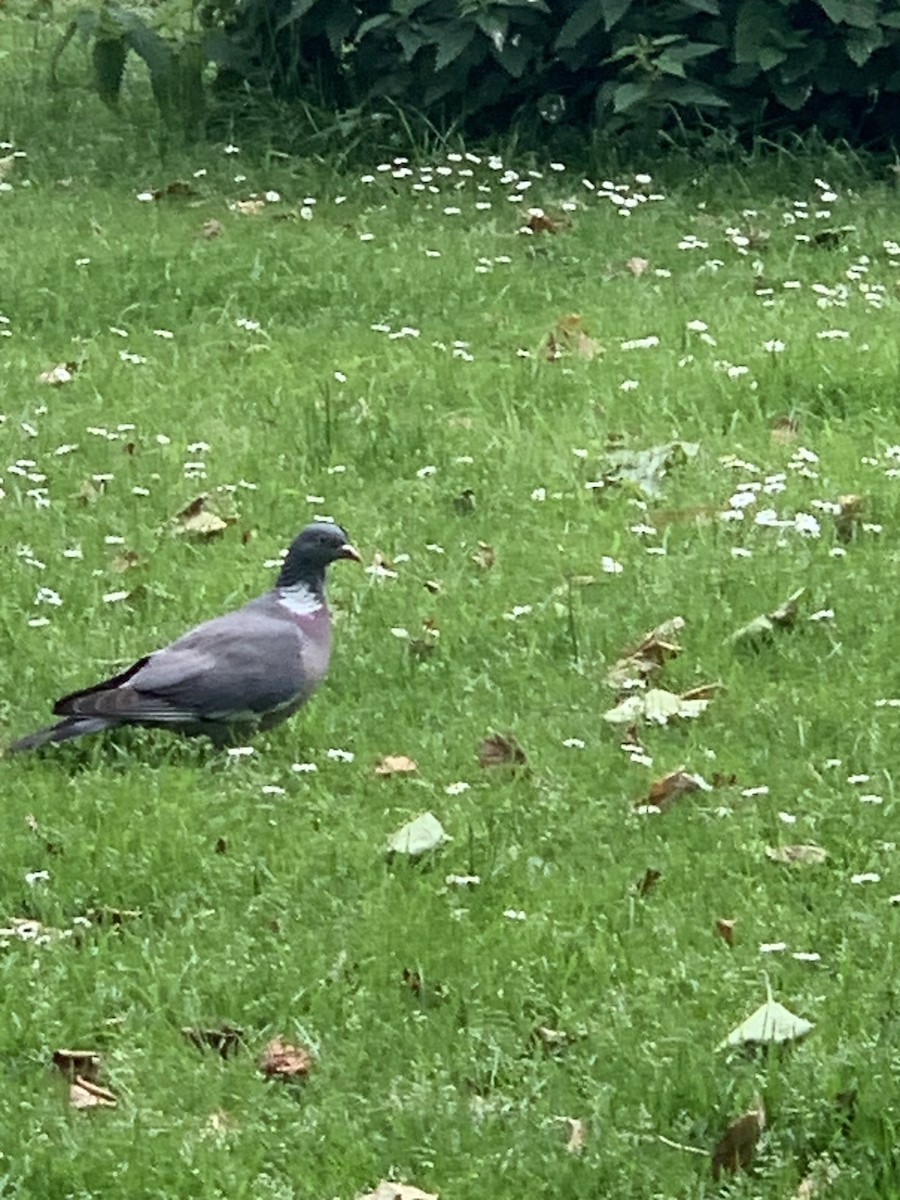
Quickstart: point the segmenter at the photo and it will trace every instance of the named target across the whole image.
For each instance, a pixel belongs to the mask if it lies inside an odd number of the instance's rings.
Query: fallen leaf
[[[54,1051],[52,1059],[55,1066],[72,1080],[77,1076],[95,1083],[101,1068],[101,1057],[97,1052],[88,1050],[78,1050],[61,1049]]]
[[[795,1015],[778,1002],[773,1000],[770,991],[767,1001],[756,1010],[727,1036],[719,1045],[720,1049],[726,1046],[757,1045],[788,1042],[802,1038],[814,1027],[811,1022]]]
[[[414,1186],[390,1181],[382,1180],[377,1185],[373,1191],[358,1194],[355,1200],[438,1200],[438,1193],[428,1193]]]
[[[562,1118],[568,1125],[568,1137],[565,1149],[572,1154],[579,1154],[583,1151],[585,1143],[585,1129],[584,1122],[579,1118],[566,1117]]]
[[[225,1060],[242,1046],[244,1032],[241,1028],[225,1023],[217,1028],[182,1027],[181,1031],[183,1036],[199,1049],[212,1048]]]
[[[207,240],[211,240],[219,236],[224,233],[224,225],[218,219],[212,218],[202,224],[199,236]]]
[[[38,382],[49,385],[58,386],[71,382],[80,365],[76,361],[59,363],[45,370],[38,375]]]
[[[117,573],[123,573],[136,567],[141,563],[140,556],[134,550],[124,550],[123,552],[112,559],[109,565],[110,570]]]
[[[776,418],[771,425],[770,437],[773,443],[786,444],[796,440],[799,433],[799,423],[794,417],[783,415]]]
[[[646,271],[650,264],[648,259],[638,256],[633,256],[627,260],[625,265],[629,272],[636,277],[640,277]]]
[[[446,996],[446,986],[436,980],[423,980],[419,971],[404,967],[402,974],[402,983],[413,995],[422,1000],[443,1000]]]
[[[643,897],[647,895],[662,877],[662,871],[648,866],[643,877],[636,885],[636,891],[638,896]]]
[[[266,206],[266,202],[262,199],[247,199],[249,200],[237,201],[228,204],[231,210],[243,215],[254,215],[258,214],[264,210]]]
[[[195,197],[199,194],[196,189],[186,182],[182,180],[174,180],[163,188],[157,188],[152,191],[153,200],[158,201],[169,198],[188,198]]]
[[[733,946],[734,942],[734,931],[736,919],[717,918],[715,925],[715,931],[729,946]]]
[[[657,724],[666,724],[674,718],[694,718],[702,714],[711,702],[707,695],[698,698],[689,694],[683,697],[661,689],[649,689],[645,692],[631,695],[603,714],[605,720],[614,724],[629,724],[642,718]]]
[[[489,570],[495,563],[496,558],[493,546],[480,541],[478,544],[478,548],[471,558],[475,565],[484,570]]]
[[[79,1109],[84,1109],[96,1107],[117,1107],[117,1101],[115,1095],[108,1089],[101,1087],[85,1077],[78,1075],[70,1085],[69,1094],[69,1102],[72,1107]]]
[[[532,209],[524,226],[533,233],[539,233],[543,232],[555,234],[571,227],[571,222],[566,216],[547,213],[540,209]]]
[[[408,649],[412,657],[422,661],[433,655],[438,646],[440,638],[440,631],[434,617],[426,617],[422,623],[422,632],[420,637],[411,639],[408,643]]]
[[[493,733],[482,740],[478,747],[477,753],[479,763],[483,768],[510,765],[517,766],[526,763],[526,754],[512,734]]]
[[[738,1169],[746,1169],[751,1163],[761,1134],[765,1127],[765,1111],[761,1098],[757,1096],[754,1108],[744,1113],[730,1124],[712,1152],[712,1170],[713,1178],[718,1180],[723,1170],[734,1174]]]
[[[678,797],[700,789],[701,784],[696,776],[689,773],[681,768],[655,780],[651,785],[647,797],[640,801],[640,805],[651,805],[663,810],[670,806]]]
[[[625,650],[606,676],[607,685],[617,689],[639,680],[645,679],[658,672],[669,658],[676,657],[682,650],[676,639],[677,635],[686,625],[682,616],[674,616],[647,633],[638,644]]]
[[[825,862],[827,858],[827,850],[815,844],[794,844],[776,847],[767,846],[765,852],[767,857],[774,862],[789,865],[819,865]]]
[[[314,1061],[311,1053],[306,1047],[289,1044],[277,1036],[267,1044],[259,1060],[259,1069],[266,1076],[272,1078],[305,1078],[309,1073]]]
[[[856,226],[850,225],[845,225],[840,227],[822,229],[812,235],[810,243],[822,247],[833,248],[839,245],[852,233],[856,233]]]
[[[205,539],[218,535],[234,522],[234,517],[224,518],[209,505],[209,496],[203,493],[175,515],[179,533],[196,536]]]
[[[466,488],[453,498],[453,507],[455,512],[460,515],[468,515],[475,511],[476,505],[476,501],[475,492],[470,488]]]
[[[584,326],[582,317],[578,314],[568,314],[560,319],[548,334],[544,347],[544,357],[551,361],[556,361],[567,354],[590,360],[603,353],[603,347],[600,342],[589,336]]]
[[[557,1052],[566,1048],[572,1044],[573,1039],[570,1034],[562,1030],[558,1030],[545,1026],[537,1026],[533,1031],[533,1036],[536,1042],[544,1049],[550,1052]]]
[[[601,462],[604,483],[608,485],[631,485],[652,498],[661,495],[663,483],[670,469],[685,463],[699,453],[699,444],[677,440],[644,449],[635,450],[615,447],[606,452]]]
[[[770,640],[772,635],[778,628],[785,629],[790,628],[796,621],[799,600],[806,594],[806,588],[801,586],[771,612],[758,616],[735,632],[730,639],[733,644],[759,645]]]
[[[404,854],[414,858],[438,849],[450,839],[437,818],[429,811],[402,826],[388,838],[387,848],[388,854]]]
[[[397,774],[413,773],[417,771],[417,765],[414,760],[404,755],[388,755],[381,759],[374,769],[376,775],[385,777]]]
[[[842,541],[848,541],[852,539],[862,521],[865,500],[863,496],[854,494],[846,494],[838,497],[839,512],[835,516],[835,524],[837,533]]]

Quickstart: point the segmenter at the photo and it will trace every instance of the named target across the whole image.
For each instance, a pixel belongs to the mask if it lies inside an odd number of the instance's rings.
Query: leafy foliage
[[[612,134],[632,125],[652,131],[674,122],[760,128],[789,124],[849,136],[890,131],[900,101],[900,15],[893,0],[594,0],[410,0],[209,0],[196,12],[203,30],[176,42],[162,38],[135,14],[111,5],[75,17],[65,41],[77,30],[93,41],[94,83],[102,100],[116,104],[129,49],[147,63],[154,94],[166,119],[196,124],[202,115],[202,69],[210,60],[218,65],[217,91],[226,95],[247,87],[282,100],[312,100],[343,111],[393,101],[442,127],[455,123],[477,134],[507,127],[515,120],[600,126]]]

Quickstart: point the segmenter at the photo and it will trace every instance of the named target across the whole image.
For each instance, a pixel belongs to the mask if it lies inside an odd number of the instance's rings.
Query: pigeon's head
[[[348,535],[342,527],[333,522],[317,521],[306,526],[296,537],[290,547],[281,569],[276,587],[291,587],[301,582],[316,585],[320,583],[329,564],[340,559],[351,559],[358,562],[362,561],[359,553],[350,542]]]

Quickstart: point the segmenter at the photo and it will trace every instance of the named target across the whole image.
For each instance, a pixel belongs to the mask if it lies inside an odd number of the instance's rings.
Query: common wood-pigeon
[[[219,747],[261,729],[268,729],[288,718],[306,702],[327,672],[331,646],[331,623],[324,590],[326,566],[338,559],[362,560],[343,529],[334,523],[318,521],[306,526],[292,542],[273,588],[236,610],[200,624],[163,649],[144,656],[120,674],[57,700],[53,712],[63,720],[18,739],[9,749],[19,752],[124,725],[161,727],[187,735],[207,735]]]

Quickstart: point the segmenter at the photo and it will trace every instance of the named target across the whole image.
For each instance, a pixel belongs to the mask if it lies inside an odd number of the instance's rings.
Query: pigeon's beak
[[[357,549],[351,543],[346,543],[341,546],[340,557],[352,560],[362,564],[362,557]]]

